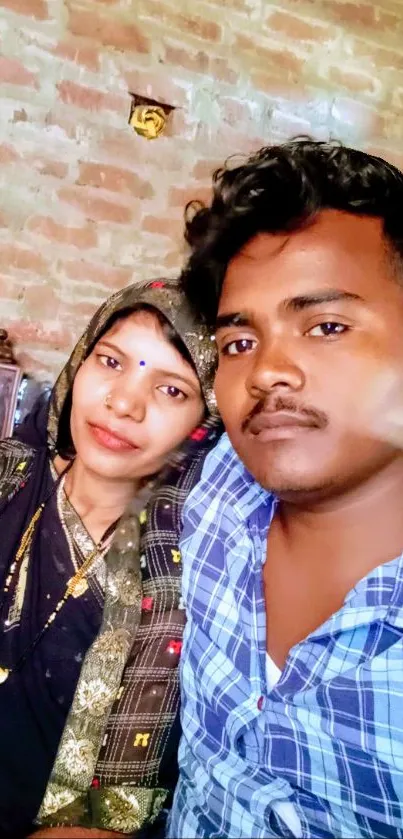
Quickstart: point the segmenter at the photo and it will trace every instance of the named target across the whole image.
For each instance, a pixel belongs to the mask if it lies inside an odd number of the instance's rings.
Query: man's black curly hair
[[[314,141],[309,138],[300,138],[275,146],[266,146],[237,166],[230,157],[225,167],[216,171],[213,176],[213,201],[208,207],[192,202],[186,209],[186,239],[192,250],[181,279],[186,295],[199,316],[210,325],[214,325],[222,286],[228,263],[253,236],[260,232],[278,233],[296,230],[312,222],[321,210],[332,208],[358,215],[382,218],[386,244],[394,265],[403,271],[403,174],[397,168],[378,157],[346,147],[339,143]]]

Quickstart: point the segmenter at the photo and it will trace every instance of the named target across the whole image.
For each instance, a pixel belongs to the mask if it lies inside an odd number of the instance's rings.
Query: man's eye
[[[232,356],[249,352],[255,347],[256,341],[252,339],[247,339],[246,338],[232,341],[227,344],[223,347],[222,352],[225,355],[232,355]]]
[[[162,386],[158,388],[162,393],[171,398],[180,401],[182,401],[187,398],[187,395],[181,390],[177,386],[167,385],[166,386]]]
[[[121,366],[117,359],[107,355],[99,355],[98,357],[102,365],[110,369],[115,370],[121,369]]]
[[[327,337],[336,335],[341,334],[349,330],[349,327],[344,324],[337,322],[324,322],[313,327],[306,333],[312,337]]]

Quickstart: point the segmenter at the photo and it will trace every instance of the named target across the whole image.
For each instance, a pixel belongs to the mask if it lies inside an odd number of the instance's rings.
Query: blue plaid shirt
[[[281,837],[294,835],[277,811],[278,802],[291,801],[300,820],[302,837],[403,837],[403,556],[376,568],[349,592],[341,609],[303,641],[292,648],[278,684],[268,693],[265,672],[266,633],[262,570],[265,559],[267,533],[277,501],[250,477],[224,435],[205,463],[201,481],[186,500],[182,543],[184,600],[189,613],[182,655],[182,740],[180,748],[180,775],[170,822],[169,836],[190,839],[197,837]]]

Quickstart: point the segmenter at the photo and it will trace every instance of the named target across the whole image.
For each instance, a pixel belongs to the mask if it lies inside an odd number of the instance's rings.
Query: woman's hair
[[[292,232],[312,223],[319,212],[325,209],[335,209],[358,215],[377,217],[382,220],[385,240],[395,275],[401,273],[403,256],[403,173],[382,159],[334,142],[318,142],[302,137],[277,146],[266,146],[237,166],[231,157],[225,167],[215,171],[213,178],[213,201],[208,208],[194,201],[186,207],[186,239],[192,251],[181,279],[183,289],[197,316],[213,328],[221,291],[228,263],[250,239],[260,232],[277,233]]]
[[[140,304],[120,310],[111,316],[87,352],[84,360],[90,356],[96,346],[115,324],[126,319],[135,314],[145,312],[150,314],[158,323],[164,338],[180,353],[183,358],[192,368],[196,372],[192,357],[179,335],[161,312],[149,304]],[[74,458],[76,453],[71,435],[70,423],[72,404],[72,388],[66,396],[60,416],[56,445],[56,450],[61,457],[66,460]]]

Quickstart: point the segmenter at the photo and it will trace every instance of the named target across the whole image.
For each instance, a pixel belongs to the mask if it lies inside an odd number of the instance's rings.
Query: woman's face
[[[170,452],[181,444],[203,417],[204,404],[197,375],[173,345],[165,338],[158,320],[151,312],[139,311],[115,323],[99,341],[76,375],[72,395],[71,434],[77,455],[88,469],[100,476],[111,479],[134,480],[153,474],[161,468]]]

